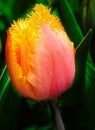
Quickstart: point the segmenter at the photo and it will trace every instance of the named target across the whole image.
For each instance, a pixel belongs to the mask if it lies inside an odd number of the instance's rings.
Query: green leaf
[[[89,45],[89,42],[90,44],[92,33],[92,31],[91,28],[82,40],[78,45],[76,48],[76,54],[75,58],[76,62],[76,73],[75,78],[78,78],[78,81],[80,76],[81,83],[83,81],[85,73],[86,63],[86,61],[89,47],[88,49]]]
[[[79,5],[80,1],[78,0],[68,0],[69,3],[74,13],[75,12],[79,11],[80,6],[79,8],[80,4]]]
[[[34,0],[36,4],[37,3],[47,5],[49,5],[49,0]]]
[[[94,101],[95,97],[95,92],[93,91],[95,86],[95,84],[93,83],[95,79],[95,69],[91,64],[87,63],[87,58],[89,46],[89,44],[91,40],[92,30],[89,30],[85,37],[84,37],[80,43],[77,47],[76,56],[76,73],[74,82],[72,88],[61,97],[61,102],[59,102],[62,109],[62,112],[64,116],[64,118],[67,123],[68,129],[75,129],[79,130],[83,128],[87,130],[94,129],[95,120],[94,122],[95,114],[95,105]],[[91,60],[91,56],[89,60],[90,62]],[[94,72],[93,70],[94,68]],[[85,78],[86,76],[86,80]],[[68,120],[69,118],[69,122]],[[72,125],[73,124],[75,125]]]
[[[33,109],[36,104],[37,106],[37,102],[30,99],[31,100],[27,99],[27,102],[30,108]]]
[[[0,101],[2,99],[4,94],[7,89],[7,87],[8,87],[10,83],[10,79],[8,74],[6,65],[5,64],[2,70],[2,72],[0,76]]]
[[[0,128],[1,130],[14,129],[16,125],[16,116],[18,109],[18,108],[20,101],[20,96],[19,98],[17,94],[16,96],[16,94],[13,90],[10,80],[7,70],[7,69],[6,65],[2,65],[5,67],[2,68],[2,72],[0,76]]]
[[[75,46],[75,47],[79,44],[83,37],[82,31],[81,30],[77,22],[75,17],[69,4],[67,0],[58,0],[57,5],[61,20],[63,24],[63,26],[64,26],[66,31],[70,37],[73,42],[74,42]]]
[[[74,82],[74,86],[77,88],[78,92],[79,96],[78,94],[79,97],[77,98],[80,98],[80,102],[82,98],[81,95],[81,89],[84,87],[85,83],[84,84],[85,80],[86,66],[88,51],[90,42],[91,42],[92,31],[91,28],[88,32],[77,47],[76,48],[76,54],[75,58],[76,68],[75,78]]]
[[[38,130],[48,130],[52,129],[52,126],[51,124],[49,125],[38,128]],[[53,129],[54,130],[54,127]]]
[[[4,4],[6,3],[2,1],[0,1],[0,12],[1,10],[0,14],[1,13],[6,17],[9,22],[11,22],[12,19],[13,13],[11,10],[11,8],[8,3]]]
[[[25,130],[36,130],[37,128],[37,126],[33,126],[31,127],[23,129]]]
[[[55,130],[52,125],[53,124],[51,124],[44,126],[43,124],[42,128],[40,125],[39,127],[35,126],[24,129],[25,130]]]
[[[38,130],[39,130],[39,129],[47,126],[48,129],[48,127],[52,127],[52,125],[51,112],[49,108],[48,102],[36,102],[38,103],[31,101],[27,100],[26,98],[22,98],[21,102],[20,102],[18,114],[17,123],[17,129],[26,129],[24,130],[28,129],[32,129],[34,128]]]
[[[59,101],[60,106],[74,106],[79,105],[79,104],[81,101],[81,88],[84,87],[85,76],[86,60],[88,52],[88,48],[90,41],[92,32],[93,31],[89,30],[85,37],[84,37],[80,43],[77,47],[76,54],[75,58],[76,66],[75,78],[72,86],[70,90],[69,90],[61,96],[60,100]]]
[[[83,96],[83,101],[84,115],[86,121],[85,126],[86,126],[90,129],[94,129],[95,127],[95,67],[92,61],[90,53],[89,53],[87,58],[86,69],[86,70],[85,85],[85,87],[84,85],[82,92],[83,90],[82,98]]]

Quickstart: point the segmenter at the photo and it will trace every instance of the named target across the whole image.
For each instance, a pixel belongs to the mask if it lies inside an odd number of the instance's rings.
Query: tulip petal
[[[74,78],[75,69],[74,60],[74,50],[73,45],[72,43],[64,32],[53,32],[48,25],[42,25],[41,29],[41,33],[40,38],[41,40],[39,44],[37,44],[37,46],[35,50],[35,64],[36,72],[32,78],[31,77],[28,77],[28,81],[35,87],[37,95],[41,98],[48,99],[48,97],[51,99],[56,97],[67,90],[70,86]],[[32,62],[31,64],[33,64]],[[36,87],[37,85],[37,89]]]

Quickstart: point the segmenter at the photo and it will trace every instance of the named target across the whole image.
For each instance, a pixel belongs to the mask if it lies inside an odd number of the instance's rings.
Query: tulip
[[[6,61],[10,77],[13,84],[19,93],[25,97],[30,98],[34,100],[40,101],[45,100],[51,100],[56,98],[70,88],[72,83],[74,79],[75,71],[75,59],[74,47],[73,43],[69,38],[66,33],[63,26],[61,24],[60,20],[54,15],[50,13],[50,9],[41,4],[36,4],[32,12],[24,19],[19,19],[16,23],[14,20],[14,22],[7,32],[6,49],[5,47],[6,57]]]

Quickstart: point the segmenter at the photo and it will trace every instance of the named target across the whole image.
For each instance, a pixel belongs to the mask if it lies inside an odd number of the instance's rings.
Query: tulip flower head
[[[20,19],[12,24],[7,33],[6,48],[5,47],[6,55],[6,61],[10,77],[13,84],[18,91],[18,92],[24,96],[38,101],[45,100],[51,100],[59,96],[63,93],[70,88],[74,78],[75,72],[74,48],[73,44],[67,35],[60,21],[57,17],[50,13],[50,9],[41,4],[36,4],[32,12],[28,15],[26,19]]]

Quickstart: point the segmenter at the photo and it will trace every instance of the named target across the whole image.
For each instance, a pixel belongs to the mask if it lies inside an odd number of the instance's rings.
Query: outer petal
[[[74,52],[73,43],[70,41],[65,32],[53,32],[48,25],[43,25],[41,29],[40,42],[37,46],[35,50],[35,59],[34,64],[35,62],[36,73],[33,75],[30,74],[27,79],[28,79],[29,83],[34,85],[36,91],[35,92],[38,99],[43,100],[47,99],[51,99],[55,98],[64,92],[68,89],[69,89],[73,81],[75,72]],[[33,69],[33,64],[31,60],[31,65]]]

